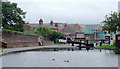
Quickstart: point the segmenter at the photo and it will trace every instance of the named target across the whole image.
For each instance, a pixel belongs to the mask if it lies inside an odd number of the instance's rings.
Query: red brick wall
[[[39,45],[38,38],[40,36],[36,35],[27,35],[19,34],[11,33],[7,33],[3,32],[2,37],[4,42],[7,43],[7,47],[10,48],[19,47],[32,46],[38,46]]]
[[[49,45],[53,45],[54,43],[54,41],[46,41],[42,42],[45,44],[43,44],[44,46]]]
[[[38,46],[40,44],[37,42],[14,42],[12,43],[7,43],[7,48],[12,48],[23,47],[27,47],[30,46],[28,47]]]
[[[28,47],[33,46],[39,46],[38,37],[40,36],[36,35],[27,35],[19,34],[11,33],[7,33],[3,32],[2,37],[4,41],[4,43],[7,43],[7,48],[11,48],[22,47],[27,47],[30,46]],[[44,40],[43,45],[53,45],[54,43],[54,41],[45,41]]]
[[[30,31],[30,26],[26,24],[24,24],[24,31]]]

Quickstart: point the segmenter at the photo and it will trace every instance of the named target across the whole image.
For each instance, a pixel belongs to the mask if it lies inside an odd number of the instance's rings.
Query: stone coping
[[[47,46],[40,46],[28,47],[14,48],[10,48],[2,50],[1,49],[0,56],[10,53],[15,52],[19,52],[31,50],[46,49],[52,49],[56,48],[61,49],[66,49],[73,48],[71,49],[75,48],[73,49],[78,48],[76,46],[64,45],[51,45]]]

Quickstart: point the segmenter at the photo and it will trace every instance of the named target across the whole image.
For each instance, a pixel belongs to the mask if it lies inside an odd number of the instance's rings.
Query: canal
[[[100,52],[99,50],[92,50],[88,51],[84,50],[79,50],[77,51],[29,51],[25,52],[13,53],[2,56],[2,66],[5,67],[118,67],[118,55],[113,54],[113,52],[111,51],[104,51],[104,50]]]

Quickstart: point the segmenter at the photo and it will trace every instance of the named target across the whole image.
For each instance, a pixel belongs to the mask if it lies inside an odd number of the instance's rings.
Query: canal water
[[[113,54],[113,52],[111,51],[101,51],[101,52],[98,50],[92,50],[88,51],[84,50],[81,50],[77,51],[30,51],[26,52],[14,53],[2,56],[2,66],[5,67],[118,67],[118,55]]]

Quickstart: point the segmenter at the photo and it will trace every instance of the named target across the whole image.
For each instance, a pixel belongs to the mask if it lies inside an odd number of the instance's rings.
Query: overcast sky
[[[111,11],[116,12],[118,11],[118,1],[120,0],[8,0],[10,1],[18,3],[18,6],[24,10],[26,12],[27,12],[25,21],[31,23],[38,23],[39,19],[44,19],[42,20],[46,23],[49,23],[52,19],[55,22],[67,23],[72,24],[70,23],[76,24],[74,23],[83,24],[100,24],[104,19],[105,15],[110,13]]]

